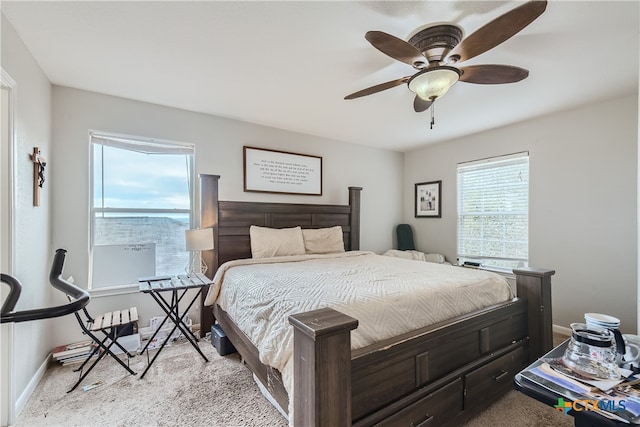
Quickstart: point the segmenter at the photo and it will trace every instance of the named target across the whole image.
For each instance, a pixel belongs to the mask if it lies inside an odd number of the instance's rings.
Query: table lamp
[[[201,251],[214,249],[213,232],[213,228],[206,228],[202,229],[193,229],[185,231],[186,250],[194,252],[191,261],[187,266],[186,269],[187,274],[191,275],[196,273],[200,273],[204,274],[207,270],[207,266],[202,258]]]

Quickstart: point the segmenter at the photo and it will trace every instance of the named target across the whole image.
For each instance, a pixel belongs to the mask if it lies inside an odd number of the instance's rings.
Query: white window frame
[[[90,229],[89,234],[89,266],[88,289],[92,294],[105,295],[115,295],[121,293],[127,293],[134,289],[138,289],[137,284],[118,285],[95,288],[93,284],[93,255],[96,214],[101,213],[127,212],[146,213],[160,213],[164,212],[177,213],[189,213],[189,227],[194,229],[196,225],[195,210],[195,144],[136,136],[91,130],[89,134],[90,171],[89,218]],[[100,144],[130,150],[136,146],[140,149],[134,151],[190,155],[188,167],[189,171],[189,194],[190,204],[189,209],[149,209],[127,208],[95,208],[94,203],[94,169],[95,165],[94,150],[94,144]]]
[[[481,268],[507,273],[511,273],[513,269],[502,266],[493,265],[492,262],[500,263],[505,261],[518,263],[518,267],[524,267],[528,266],[529,256],[529,198],[530,188],[529,171],[530,165],[528,152],[520,152],[507,155],[488,158],[469,162],[459,163],[457,167],[457,250],[458,264],[463,266],[466,261],[475,264]],[[480,213],[476,212],[462,212],[462,204],[461,174],[468,173],[471,171],[490,168],[497,169],[509,163],[515,162],[526,164],[527,174],[526,199],[527,201],[526,212],[518,211],[493,211],[489,210]],[[460,235],[465,232],[461,230],[462,224],[462,217],[467,216],[490,215],[507,215],[520,216],[526,213],[526,257],[506,256],[495,257],[476,253],[463,253],[461,241],[465,236]],[[478,240],[486,240],[483,235]],[[509,243],[506,239],[502,243]]]

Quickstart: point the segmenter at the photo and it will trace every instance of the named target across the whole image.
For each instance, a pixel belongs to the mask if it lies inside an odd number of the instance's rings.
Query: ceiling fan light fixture
[[[408,85],[409,89],[422,99],[430,101],[434,101],[446,94],[450,87],[458,81],[460,76],[460,72],[456,67],[442,66],[429,68],[415,75],[409,80]]]

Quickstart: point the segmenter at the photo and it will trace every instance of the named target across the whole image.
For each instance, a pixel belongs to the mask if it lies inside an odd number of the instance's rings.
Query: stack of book
[[[65,365],[83,362],[96,347],[92,340],[88,340],[82,341],[59,346],[54,349],[52,353],[53,359]]]
[[[633,375],[632,371],[621,369],[622,377],[618,380],[604,380],[589,378],[573,371],[564,364],[561,358],[543,358],[537,363],[523,371],[518,375],[545,388],[570,401],[571,403],[559,399],[555,408],[566,413],[567,410],[588,411],[596,412],[607,418],[631,424],[640,424],[640,375]]]

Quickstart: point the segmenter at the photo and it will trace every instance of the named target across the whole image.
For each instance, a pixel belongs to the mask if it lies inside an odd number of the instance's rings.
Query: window
[[[194,145],[92,132],[90,136],[91,144],[92,188],[91,225],[91,288],[97,288],[136,283],[139,277],[157,275],[173,275],[182,273],[189,262],[189,254],[185,249],[185,230],[192,228]]]
[[[484,267],[507,270],[528,265],[528,228],[529,162],[528,153],[517,154],[458,164],[457,172],[458,241],[457,248],[459,263],[467,261],[478,262]]]

